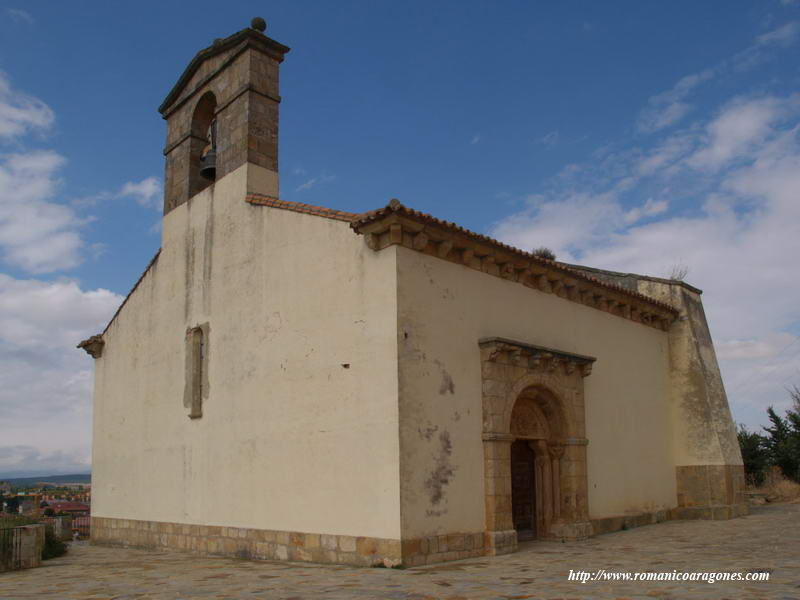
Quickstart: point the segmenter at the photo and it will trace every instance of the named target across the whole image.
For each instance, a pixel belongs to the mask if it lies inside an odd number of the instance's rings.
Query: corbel
[[[364,238],[365,242],[368,248],[375,251],[379,250],[380,238],[379,234],[375,233],[365,233]]]
[[[521,349],[515,347],[510,350],[509,355],[510,361],[515,365],[520,365],[521,360],[523,356],[523,353]]]
[[[389,227],[389,240],[390,244],[402,244],[403,238],[403,229],[401,223],[392,223]]]
[[[501,268],[501,276],[506,279],[514,281],[516,280],[516,270],[512,262],[508,262],[503,264]]]
[[[452,240],[443,240],[437,244],[437,256],[440,258],[446,258],[450,252],[453,246]]]
[[[103,352],[105,342],[102,337],[102,334],[98,334],[92,336],[87,339],[80,342],[77,346],[77,348],[82,349],[93,358],[97,359],[101,357]]]
[[[536,277],[538,289],[546,293],[552,293],[552,287],[549,280],[547,279],[546,275],[543,274]]]
[[[470,248],[465,248],[462,252],[462,263],[467,266],[471,266],[472,261],[474,257],[474,250]]]
[[[566,289],[567,293],[567,298],[572,301],[576,301],[576,302],[580,300],[577,285],[573,284],[565,284]]]
[[[424,250],[427,246],[428,242],[428,237],[422,230],[413,237],[412,246],[414,250],[420,251]]]

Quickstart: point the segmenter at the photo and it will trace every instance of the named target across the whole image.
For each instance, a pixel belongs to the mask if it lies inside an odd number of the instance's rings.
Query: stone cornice
[[[394,199],[386,207],[359,215],[351,223],[352,230],[364,236],[367,247],[375,251],[394,245],[398,245],[496,276],[600,310],[624,318],[666,331],[678,315],[678,311],[669,305],[616,285],[598,280],[585,273],[507,245],[486,236],[472,232],[457,225],[406,207]]]
[[[105,342],[100,334],[96,334],[80,342],[77,346],[77,348],[82,349],[94,359],[101,358]]]
[[[577,371],[584,377],[590,375],[596,358],[498,337],[480,339],[478,343],[481,349],[484,360],[491,362],[497,360],[501,354],[508,354],[513,363],[526,365],[531,369],[552,372],[563,367],[564,372],[569,375]]]
[[[197,53],[186,68],[177,82],[157,110],[166,118],[172,104],[178,99],[179,95],[203,62],[219,54],[232,49],[241,43],[241,46],[232,54],[237,55],[248,47],[256,48],[272,57],[280,63],[283,59],[284,54],[290,51],[290,48],[281,44],[259,32],[251,28],[246,28],[226,38],[218,40],[213,44]],[[202,83],[210,78],[206,78]]]
[[[696,287],[681,280],[664,278],[634,273],[625,273],[581,265],[566,263],[561,262],[563,265],[569,268],[588,273],[590,275],[599,279],[616,280],[621,287],[625,287],[624,282],[631,281],[635,285],[639,281],[647,281],[681,287],[700,296],[704,292]],[[634,287],[628,289],[636,289]]]
[[[336,220],[340,221],[351,222],[354,218],[358,216],[357,214],[330,208],[291,201],[285,201],[278,198],[261,194],[250,193],[245,198],[246,202],[252,205],[269,207]]]

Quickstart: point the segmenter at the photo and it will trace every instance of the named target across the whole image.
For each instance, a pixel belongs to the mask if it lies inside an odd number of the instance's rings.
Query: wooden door
[[[512,507],[512,514],[514,527],[517,531],[519,540],[531,539],[535,538],[535,456],[527,440],[518,440],[512,443],[511,450]]]

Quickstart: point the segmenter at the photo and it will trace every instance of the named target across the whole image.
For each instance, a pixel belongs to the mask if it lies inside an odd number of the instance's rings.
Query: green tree
[[[768,467],[770,460],[769,452],[766,446],[766,440],[764,436],[757,433],[748,431],[744,425],[740,424],[737,432],[737,436],[743,459],[745,474],[748,484],[756,486],[760,486],[764,480],[766,468]]]
[[[795,386],[790,391],[793,401],[793,407],[787,410],[785,417],[781,417],[774,411],[773,407],[769,407],[767,411],[769,419],[772,425],[763,429],[769,434],[765,439],[765,444],[769,454],[770,462],[780,468],[785,477],[800,482],[800,390]]]
[[[5,499],[6,506],[5,510],[7,513],[11,513],[15,514],[19,512],[19,500],[17,496],[12,496]]]

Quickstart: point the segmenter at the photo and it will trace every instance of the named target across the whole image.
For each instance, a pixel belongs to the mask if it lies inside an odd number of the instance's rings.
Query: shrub
[[[42,554],[42,559],[45,560],[61,556],[67,552],[67,545],[55,535],[53,528],[48,524],[45,529],[45,539]]]
[[[532,251],[532,254],[538,257],[553,261],[556,260],[556,256],[554,252],[548,247],[542,246]]]
[[[744,425],[740,423],[737,434],[743,460],[746,479],[748,485],[756,487],[763,485],[765,475],[765,471],[769,463],[769,456],[764,437],[757,433],[748,431]]]

